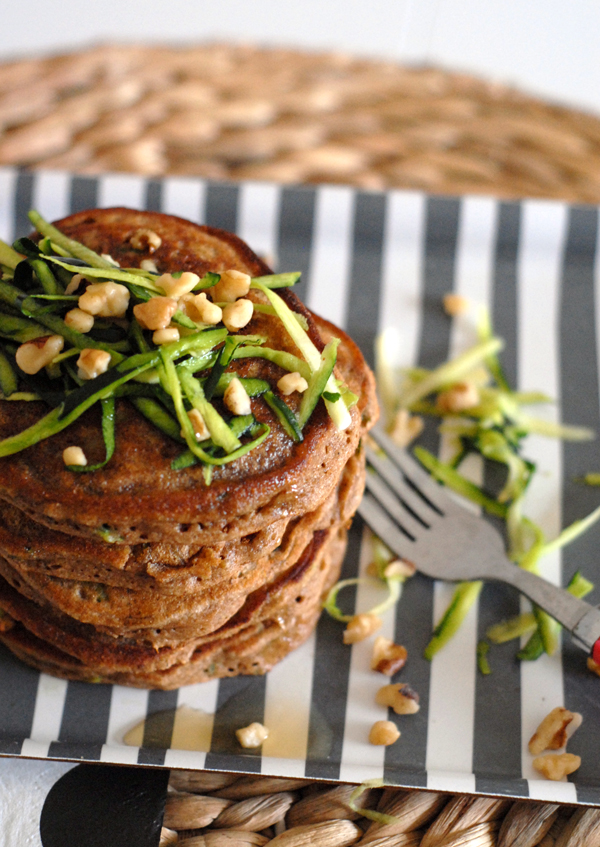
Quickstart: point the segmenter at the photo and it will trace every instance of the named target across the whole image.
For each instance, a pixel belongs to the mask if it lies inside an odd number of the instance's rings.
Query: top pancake
[[[232,463],[216,468],[210,486],[205,485],[201,465],[174,472],[170,463],[183,449],[144,419],[125,399],[117,403],[116,452],[106,467],[92,473],[76,474],[65,468],[61,455],[66,446],[79,444],[92,462],[103,453],[98,410],[93,408],[62,432],[0,462],[0,496],[42,523],[68,533],[91,537],[107,537],[118,543],[171,540],[177,543],[214,543],[260,529],[276,519],[297,515],[316,508],[335,486],[343,468],[376,413],[373,379],[359,350],[345,334],[308,312],[291,290],[279,291],[291,308],[307,317],[311,338],[320,348],[333,334],[343,340],[338,352],[338,371],[360,400],[351,410],[352,425],[339,433],[320,401],[305,428],[302,443],[292,442],[261,398],[251,401],[254,416],[271,427],[271,434],[261,445]],[[108,253],[123,267],[138,267],[143,259],[152,258],[160,271],[192,270],[200,275],[233,267],[255,276],[270,272],[266,265],[234,235],[166,215],[120,208],[80,212],[56,223],[63,232],[101,253]],[[43,404],[0,401],[0,434],[2,438],[24,429],[48,411]],[[268,346],[299,353],[277,318],[256,313],[244,333],[266,335]],[[239,374],[264,377],[274,385],[284,371],[262,359],[248,359],[234,365]],[[163,243],[154,253],[133,248],[129,239],[141,227],[159,233]],[[264,295],[251,291],[249,296],[259,303]],[[293,408],[298,399],[286,398]]]

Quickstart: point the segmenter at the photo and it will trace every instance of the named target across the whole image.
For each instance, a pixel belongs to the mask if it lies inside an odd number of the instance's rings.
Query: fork
[[[365,444],[368,464],[365,493],[359,509],[361,516],[379,538],[399,557],[414,563],[417,570],[429,577],[452,581],[484,580],[502,582],[514,587],[547,613],[571,633],[578,646],[589,652],[596,663],[600,665],[600,610],[540,577],[517,566],[508,559],[501,536],[491,524],[461,506],[404,450],[396,446],[380,427],[376,427],[368,434],[380,450]]]

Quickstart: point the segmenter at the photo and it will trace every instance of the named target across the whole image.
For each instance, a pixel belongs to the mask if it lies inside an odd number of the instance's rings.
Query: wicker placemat
[[[595,203],[600,199],[600,119],[571,109],[550,105],[501,85],[432,68],[410,69],[391,62],[352,58],[347,55],[258,48],[245,45],[212,45],[191,47],[103,46],[72,54],[0,64],[0,164],[59,168],[84,173],[127,171],[150,175],[181,174],[220,179],[261,179],[288,182],[339,182],[367,188],[408,187],[443,193],[489,193],[505,197],[536,196]]]
[[[380,814],[380,820],[373,820],[350,807],[354,785],[324,785],[312,781],[182,771],[171,774],[160,846],[183,845],[187,847],[248,847],[252,845],[276,847],[461,847],[597,847],[600,843],[600,809],[561,807],[555,804],[482,797],[454,796],[438,792],[369,788],[353,803],[368,815],[374,810]]]

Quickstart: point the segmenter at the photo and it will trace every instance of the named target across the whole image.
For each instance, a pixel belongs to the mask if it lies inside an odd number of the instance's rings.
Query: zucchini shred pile
[[[574,441],[584,441],[594,437],[594,433],[585,428],[551,423],[528,413],[527,406],[554,402],[539,391],[519,392],[509,386],[498,357],[504,342],[494,335],[487,312],[481,309],[477,327],[478,341],[460,354],[433,369],[411,368],[399,372],[389,363],[394,359],[389,350],[396,345],[395,330],[384,330],[376,344],[376,372],[378,391],[388,432],[401,447],[407,447],[418,438],[426,418],[437,419],[448,459],[444,461],[417,443],[412,452],[434,478],[487,514],[503,521],[510,559],[527,570],[539,572],[538,563],[543,557],[567,545],[600,519],[600,506],[584,518],[566,527],[554,540],[547,540],[541,527],[524,514],[524,497],[536,469],[524,454],[527,436],[534,434]],[[526,642],[516,655],[521,660],[535,660],[544,653],[553,654],[558,647],[560,626],[545,612],[535,607],[530,611],[491,626],[477,648],[477,665],[483,675],[491,672],[488,656],[491,645],[526,637]],[[483,582],[477,581],[458,584],[424,651],[424,657],[430,660],[453,638],[482,590]],[[392,564],[396,558],[380,539],[372,536],[372,560],[367,572],[383,581],[388,595],[384,601],[364,613],[378,616],[399,601],[401,584],[408,577]],[[500,491],[493,494],[472,481],[464,463],[471,456],[503,469]],[[341,589],[363,582],[363,577],[338,582],[330,592],[325,604],[326,611],[337,620],[347,623],[353,617],[340,610],[337,597]],[[575,596],[583,599],[595,586],[577,571],[566,589]]]
[[[594,437],[594,433],[585,428],[552,423],[532,415],[526,409],[531,405],[552,403],[552,399],[537,391],[521,392],[513,390],[508,383],[499,358],[504,342],[493,333],[487,311],[480,310],[476,344],[433,370],[414,368],[406,371],[399,391],[393,391],[394,377],[387,364],[385,334],[378,342],[378,381],[387,393],[388,420],[415,421],[422,416],[440,420],[439,430],[451,456],[445,462],[421,446],[414,447],[414,455],[437,480],[504,524],[509,558],[523,568],[537,573],[539,560],[571,542],[600,518],[600,508],[566,528],[554,540],[547,540],[541,527],[524,514],[524,497],[537,467],[524,454],[527,436],[533,434],[573,441],[584,441]],[[538,659],[543,653],[553,654],[558,647],[560,626],[544,611],[534,606],[531,611],[490,627],[476,649],[480,673],[491,673],[487,655],[491,645],[528,636],[516,658],[527,661]],[[449,604],[436,626],[423,655],[430,660],[454,635],[483,588],[483,582],[458,583]],[[473,454],[485,462],[503,468],[503,484],[497,493],[492,494],[473,482],[461,469],[464,461]],[[593,590],[594,585],[577,571],[566,589],[581,599]]]
[[[12,455],[65,429],[95,403],[101,406],[105,459],[95,464],[66,464],[74,472],[96,471],[110,461],[115,448],[115,400],[124,397],[156,427],[183,447],[171,466],[176,470],[201,463],[206,484],[210,483],[212,468],[238,459],[267,439],[270,428],[250,414],[232,414],[220,400],[236,378],[235,361],[251,357],[263,358],[300,377],[305,387],[296,413],[267,380],[238,377],[247,397],[262,397],[292,440],[302,441],[303,430],[321,397],[335,426],[341,430],[350,425],[349,407],[358,400],[333,374],[339,340],[333,339],[320,352],[307,334],[304,317],[294,312],[273,289],[293,285],[301,274],[283,273],[251,279],[249,288],[262,294],[252,308],[281,322],[300,355],[266,346],[266,337],[232,331],[222,324],[206,324],[190,318],[180,300],[170,320],[176,340],[158,343],[134,313],[135,307],[162,296],[178,297],[161,287],[161,274],[152,270],[119,267],[109,256],[100,255],[63,234],[34,211],[28,216],[41,237],[38,243],[23,237],[11,246],[0,241],[0,387],[2,399],[12,401],[43,401],[52,410],[26,429],[0,441],[0,457]],[[67,313],[76,308],[89,283],[123,287],[126,305],[121,316],[95,317],[90,331],[79,331],[64,320]],[[60,351],[34,373],[24,372],[17,363],[22,345],[42,345],[49,336],[58,336]],[[103,351],[105,370],[91,377],[78,366],[83,351]],[[187,273],[191,281],[186,292],[194,295],[214,289],[222,277],[208,272],[203,278]],[[206,430],[201,437],[193,424],[196,413]],[[182,277],[181,271],[166,275],[173,282]]]

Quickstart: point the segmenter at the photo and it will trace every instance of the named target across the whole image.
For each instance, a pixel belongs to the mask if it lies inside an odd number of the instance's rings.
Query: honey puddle
[[[155,712],[126,732],[123,737],[123,744],[138,747],[206,752],[210,752],[213,730],[214,714],[182,704],[175,710],[167,710]],[[332,752],[333,734],[326,720],[319,710],[313,707],[311,728],[310,732],[303,713],[296,714],[295,704],[288,702],[284,708],[278,709],[279,718],[269,727],[269,735],[262,748],[262,754],[272,758],[305,759],[308,754],[312,759],[326,760]],[[231,745],[225,742],[229,752],[239,754],[245,752],[239,745],[234,732],[240,725],[231,714],[231,732],[225,731]]]
[[[160,711],[152,714],[129,730],[123,735],[123,742],[127,745],[139,747],[155,747],[163,749],[173,749],[208,752],[210,748],[213,726],[214,715],[199,709],[195,709],[187,705],[181,705],[175,711],[171,710]]]

